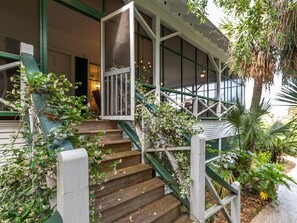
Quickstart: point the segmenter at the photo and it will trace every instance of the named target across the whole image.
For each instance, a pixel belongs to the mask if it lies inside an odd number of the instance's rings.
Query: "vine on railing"
[[[5,161],[0,170],[0,222],[43,222],[51,216],[55,207],[51,207],[49,200],[54,196],[56,188],[48,188],[46,179],[50,175],[55,175],[56,159],[56,155],[59,151],[63,150],[62,143],[68,140],[72,142],[74,148],[85,148],[89,156],[89,167],[91,184],[104,182],[105,177],[105,173],[97,171],[104,154],[99,148],[103,146],[98,139],[91,141],[84,137],[77,137],[77,132],[76,125],[82,122],[88,116],[88,108],[85,104],[85,97],[68,96],[70,90],[73,86],[64,75],[57,76],[51,73],[47,75],[37,72],[29,75],[34,75],[34,79],[29,82],[25,79],[29,71],[21,69],[26,75],[23,76],[17,75],[12,79],[15,88],[9,93],[16,99],[11,102],[19,110],[21,119],[21,126],[17,136],[14,138],[21,137],[24,139],[24,145],[20,148],[15,147],[13,142],[4,148]],[[52,121],[55,127],[51,128],[46,136],[40,129],[40,117],[44,117]],[[43,100],[43,106],[36,107],[32,102],[32,94],[40,95]],[[94,198],[91,196],[91,205]],[[95,211],[90,211],[93,216]],[[18,96],[22,94],[21,98]]]
[[[136,116],[137,128],[144,138],[143,143],[145,148],[144,152],[148,151],[152,152],[154,151],[159,152],[163,150],[160,155],[163,162],[166,167],[175,177],[180,186],[182,196],[184,197],[189,194],[189,188],[191,184],[189,156],[189,150],[182,151],[179,149],[174,150],[175,147],[184,147],[189,146],[188,142],[185,139],[185,134],[191,136],[202,132],[202,129],[198,130],[193,130],[192,127],[197,121],[196,119],[184,112],[178,111],[167,102],[157,102],[153,92],[148,92],[137,84],[137,91],[146,96],[144,99],[148,103],[155,106],[155,111],[149,111],[144,104],[138,104],[136,111]],[[172,149],[167,150],[168,148]]]

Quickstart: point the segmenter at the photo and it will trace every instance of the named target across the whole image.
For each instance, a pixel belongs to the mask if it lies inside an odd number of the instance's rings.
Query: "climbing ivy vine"
[[[104,156],[104,152],[98,148],[102,147],[100,140],[91,140],[87,137],[77,135],[78,131],[76,126],[89,116],[89,112],[85,97],[70,96],[71,90],[77,87],[72,85],[63,74],[58,76],[52,73],[45,75],[41,73],[34,73],[34,79],[29,84],[17,74],[12,79],[14,89],[8,93],[16,99],[12,103],[14,108],[18,108],[20,120],[20,128],[10,145],[6,145],[3,150],[4,156],[4,163],[0,168],[0,222],[43,222],[49,218],[56,207],[50,205],[50,201],[55,195],[56,187],[49,188],[47,183],[48,175],[55,175],[56,159],[57,153],[64,149],[58,147],[62,141],[68,139],[72,141],[74,148],[86,148],[89,158],[90,184],[99,184],[105,180],[105,172],[99,172],[98,168]],[[32,93],[40,94],[45,101],[45,107],[39,110],[33,110],[36,114],[45,116],[52,121],[58,123],[59,127],[51,129],[50,133],[45,137],[41,131],[37,128],[31,133],[28,119],[29,109],[33,109],[31,98]],[[18,138],[24,139],[24,145],[18,147],[16,143]],[[92,221],[96,218],[93,205],[91,205],[91,213]],[[21,89],[20,85],[22,82],[22,101],[20,98]],[[91,204],[93,204],[94,197],[91,193]],[[97,133],[99,138],[101,133]]]
[[[184,146],[190,146],[185,137],[190,137],[197,134],[202,133],[202,129],[193,130],[193,125],[197,123],[197,119],[183,111],[175,108],[167,101],[158,102],[153,94],[145,97],[144,101],[141,106],[137,106],[136,115],[137,125],[140,126],[143,120],[145,124],[145,128],[143,129],[146,139],[147,147],[156,149],[161,148],[168,148]],[[168,158],[163,152],[160,157],[163,164],[172,174],[176,179],[180,186],[182,196],[184,197],[189,195],[189,190],[192,180],[190,176],[190,155],[189,151],[183,151],[175,150],[173,154],[179,167],[178,172],[174,171],[171,166]],[[139,84],[136,84],[137,91],[143,95],[148,91]],[[151,111],[144,106],[144,102],[153,105],[156,108],[155,111]]]

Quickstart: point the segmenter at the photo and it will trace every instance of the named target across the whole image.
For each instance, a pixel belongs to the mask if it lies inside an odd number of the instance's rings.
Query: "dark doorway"
[[[88,60],[84,58],[76,57],[75,58],[75,81],[76,83],[79,82],[81,83],[75,91],[76,96],[80,96],[84,95],[87,96],[88,94]]]

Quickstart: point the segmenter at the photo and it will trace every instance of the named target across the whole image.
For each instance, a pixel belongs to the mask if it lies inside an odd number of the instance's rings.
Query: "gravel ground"
[[[252,223],[297,223],[297,185],[290,183],[291,189],[292,190],[290,190],[283,186],[280,186],[278,190],[278,200],[269,205],[262,210],[251,222]],[[297,181],[297,166],[295,166],[295,168],[291,170],[288,174],[288,175],[292,177]],[[297,165],[297,159],[292,157],[288,157],[287,159],[296,163]]]

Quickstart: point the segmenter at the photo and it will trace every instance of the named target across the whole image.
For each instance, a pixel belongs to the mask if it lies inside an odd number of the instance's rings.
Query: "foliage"
[[[234,150],[228,152],[224,154],[222,159],[213,163],[212,166],[220,176],[226,179],[235,180],[240,182],[242,187],[242,191],[246,193],[254,193],[259,195],[263,199],[269,198],[273,199],[277,199],[277,188],[279,185],[283,185],[289,188],[288,180],[289,181],[296,183],[292,178],[287,175],[284,171],[283,165],[276,163],[271,163],[271,153],[267,152],[251,153],[247,153],[243,151],[238,150]],[[234,161],[241,159],[247,159],[247,158],[252,160],[252,164],[250,168],[246,168],[246,166],[240,165]],[[238,176],[233,175],[235,169],[241,174]],[[223,197],[227,194],[227,190],[225,193],[219,194]]]
[[[296,183],[295,180],[284,173],[284,169],[282,165],[278,164],[268,163],[271,158],[271,153],[260,153],[253,156],[253,163],[252,167],[249,171],[242,174],[238,180],[243,185],[245,190],[249,189],[253,192],[258,193],[262,198],[266,198],[266,193],[270,199],[277,200],[277,185],[283,185],[290,189],[288,182],[289,181]]]
[[[214,2],[218,7],[222,8],[227,16],[222,26],[224,32],[229,39],[229,48],[230,60],[228,61],[231,66],[231,71],[243,78],[250,77],[258,79],[266,83],[272,83],[274,71],[275,71],[275,57],[274,48],[271,42],[272,36],[275,32],[274,31],[278,25],[278,10],[282,6],[275,1],[267,1],[257,0],[253,1],[247,0],[238,1],[230,0],[215,0]],[[199,15],[205,16],[205,9],[207,5],[207,1],[201,0],[194,0],[189,2],[189,9],[193,12],[200,12]],[[195,7],[199,4],[200,8]]]
[[[145,103],[149,103],[157,109],[154,111],[149,111],[142,103],[138,108],[136,114],[139,126],[141,126],[141,122],[150,123],[145,125],[144,134],[145,134],[148,148],[163,148],[183,146],[188,146],[188,142],[186,141],[185,137],[194,135],[202,132],[202,129],[197,130],[193,130],[192,127],[197,121],[196,119],[182,111],[175,108],[165,101],[157,103],[155,96],[151,95],[145,96]],[[169,158],[163,154],[162,157],[162,162],[167,169],[174,175],[180,186],[182,196],[188,195],[190,185],[192,181],[190,177],[190,156],[189,151],[173,151],[173,154],[179,167],[176,173],[171,167]],[[144,96],[147,91],[138,84],[136,90]]]
[[[260,139],[263,135],[262,129],[264,124],[262,119],[263,115],[267,114],[270,106],[266,103],[262,102],[259,106],[252,108],[248,110],[242,105],[238,101],[232,110],[228,111],[226,118],[226,123],[228,127],[239,135],[238,140],[238,146],[240,150],[249,151],[253,152],[255,145],[256,141]]]
[[[288,83],[288,84],[282,87],[281,91],[282,92],[277,95],[277,98],[279,101],[287,103],[293,106],[297,106],[297,80],[293,79]]]
[[[287,123],[283,123],[279,121],[277,121],[271,125],[263,128],[263,137],[259,139],[256,145],[256,150],[262,152],[267,152],[271,153],[271,162],[275,163],[282,160],[284,154],[294,156],[297,154],[296,128],[295,120],[294,120]]]
[[[14,138],[20,137],[24,139],[24,146],[19,148],[13,143],[6,146],[4,152],[5,162],[0,169],[0,222],[43,222],[51,216],[54,207],[50,206],[49,200],[54,196],[56,188],[47,188],[46,176],[55,175],[56,154],[64,148],[56,149],[61,142],[67,139],[71,139],[73,143],[74,148],[84,148],[88,151],[90,167],[90,177],[92,182],[101,183],[104,179],[104,174],[97,171],[103,155],[97,147],[101,147],[100,143],[96,140],[92,142],[86,138],[76,136],[77,130],[75,126],[83,121],[87,116],[88,112],[88,108],[85,104],[85,97],[66,96],[73,86],[64,75],[58,76],[51,73],[47,75],[40,73],[34,73],[34,79],[29,83],[20,79],[20,75],[13,77],[14,88],[10,94],[15,97],[14,105],[20,110],[21,126],[17,136]],[[38,115],[45,116],[50,120],[59,124],[57,128],[51,129],[50,133],[45,137],[40,130],[40,126],[37,124],[31,133],[28,119],[29,109],[31,109]],[[32,107],[31,93],[42,95],[46,103],[43,109],[37,110]],[[20,96],[20,84],[22,81],[23,97],[21,101]]]

